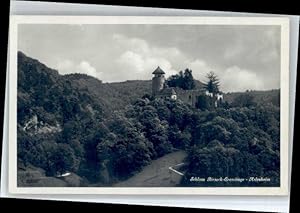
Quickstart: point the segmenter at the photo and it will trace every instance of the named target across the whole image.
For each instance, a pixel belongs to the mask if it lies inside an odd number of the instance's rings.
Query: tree
[[[167,85],[170,87],[180,87],[180,88],[182,87],[182,83],[184,76],[182,71],[178,72],[180,73],[170,76],[167,80]]]
[[[190,90],[195,88],[195,84],[194,79],[192,74],[192,70],[188,69],[185,69],[184,73],[183,82],[182,88],[185,90]]]
[[[153,99],[153,97],[147,93],[141,97],[143,98],[142,99],[154,100]]]
[[[169,77],[167,81],[167,85],[170,87],[177,87],[181,88],[185,90],[190,90],[195,88],[195,84],[194,79],[192,74],[192,70],[186,68],[184,72],[182,71],[179,72],[179,74],[173,75]]]
[[[254,106],[257,104],[254,101],[254,96],[250,94],[246,93],[242,94],[240,94],[240,95],[236,97],[232,103],[233,106],[238,107],[247,107]]]
[[[61,144],[56,144],[52,145],[48,144],[47,153],[47,157],[46,174],[49,175],[55,175],[62,174],[67,171],[72,171],[74,166],[75,161],[75,157],[73,149],[67,144],[65,144],[59,143]]]
[[[216,94],[220,92],[219,88],[220,84],[218,77],[214,74],[214,71],[213,73],[212,71],[207,74],[208,81],[204,84],[204,88],[210,93],[212,93],[215,98]]]
[[[205,95],[199,95],[197,99],[196,106],[196,108],[203,110],[209,110],[213,108],[213,103],[212,98]]]

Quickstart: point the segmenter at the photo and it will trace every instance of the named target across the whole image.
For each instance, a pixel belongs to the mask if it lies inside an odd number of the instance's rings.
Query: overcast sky
[[[206,81],[205,74],[213,70],[220,78],[221,88],[224,92],[241,91],[248,89],[261,90],[280,88],[280,26],[243,26],[165,25],[48,25],[37,25],[21,24],[18,29],[18,49],[29,56],[37,59],[48,66],[58,70],[60,74],[77,73],[85,73],[107,82],[111,82],[140,79],[145,80],[151,79],[153,71],[158,65],[167,73],[166,77],[186,68],[192,69],[194,78],[202,81]]]

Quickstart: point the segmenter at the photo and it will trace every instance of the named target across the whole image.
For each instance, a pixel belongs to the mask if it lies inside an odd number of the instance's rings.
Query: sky
[[[93,76],[105,82],[119,82],[129,80],[148,80],[152,78],[152,72],[159,66],[165,71],[167,77],[187,68],[191,69],[195,79],[205,82],[207,73],[213,71],[218,77],[220,81],[220,87],[223,92],[232,92],[250,90],[264,90],[280,88],[280,30],[279,26],[203,25],[112,25],[76,25],[54,24],[21,24],[18,28],[18,49],[30,57],[37,59],[49,67],[58,70],[60,74],[83,73]]]

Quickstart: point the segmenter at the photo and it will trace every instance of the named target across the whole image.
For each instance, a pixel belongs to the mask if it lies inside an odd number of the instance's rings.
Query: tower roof
[[[165,74],[165,72],[158,66],[154,72],[151,74]]]

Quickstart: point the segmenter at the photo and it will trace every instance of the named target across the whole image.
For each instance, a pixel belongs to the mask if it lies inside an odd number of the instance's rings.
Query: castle
[[[158,66],[156,70],[152,73],[154,75],[152,79],[152,96],[158,98],[170,97],[170,98],[174,100],[178,99],[194,107],[195,107],[197,102],[200,95],[207,95],[212,97],[212,94],[205,90],[204,88],[191,90],[184,90],[180,88],[176,87],[168,87],[168,86],[165,81],[165,72]],[[219,101],[223,99],[223,95],[219,94],[217,94],[215,105],[217,107]]]

